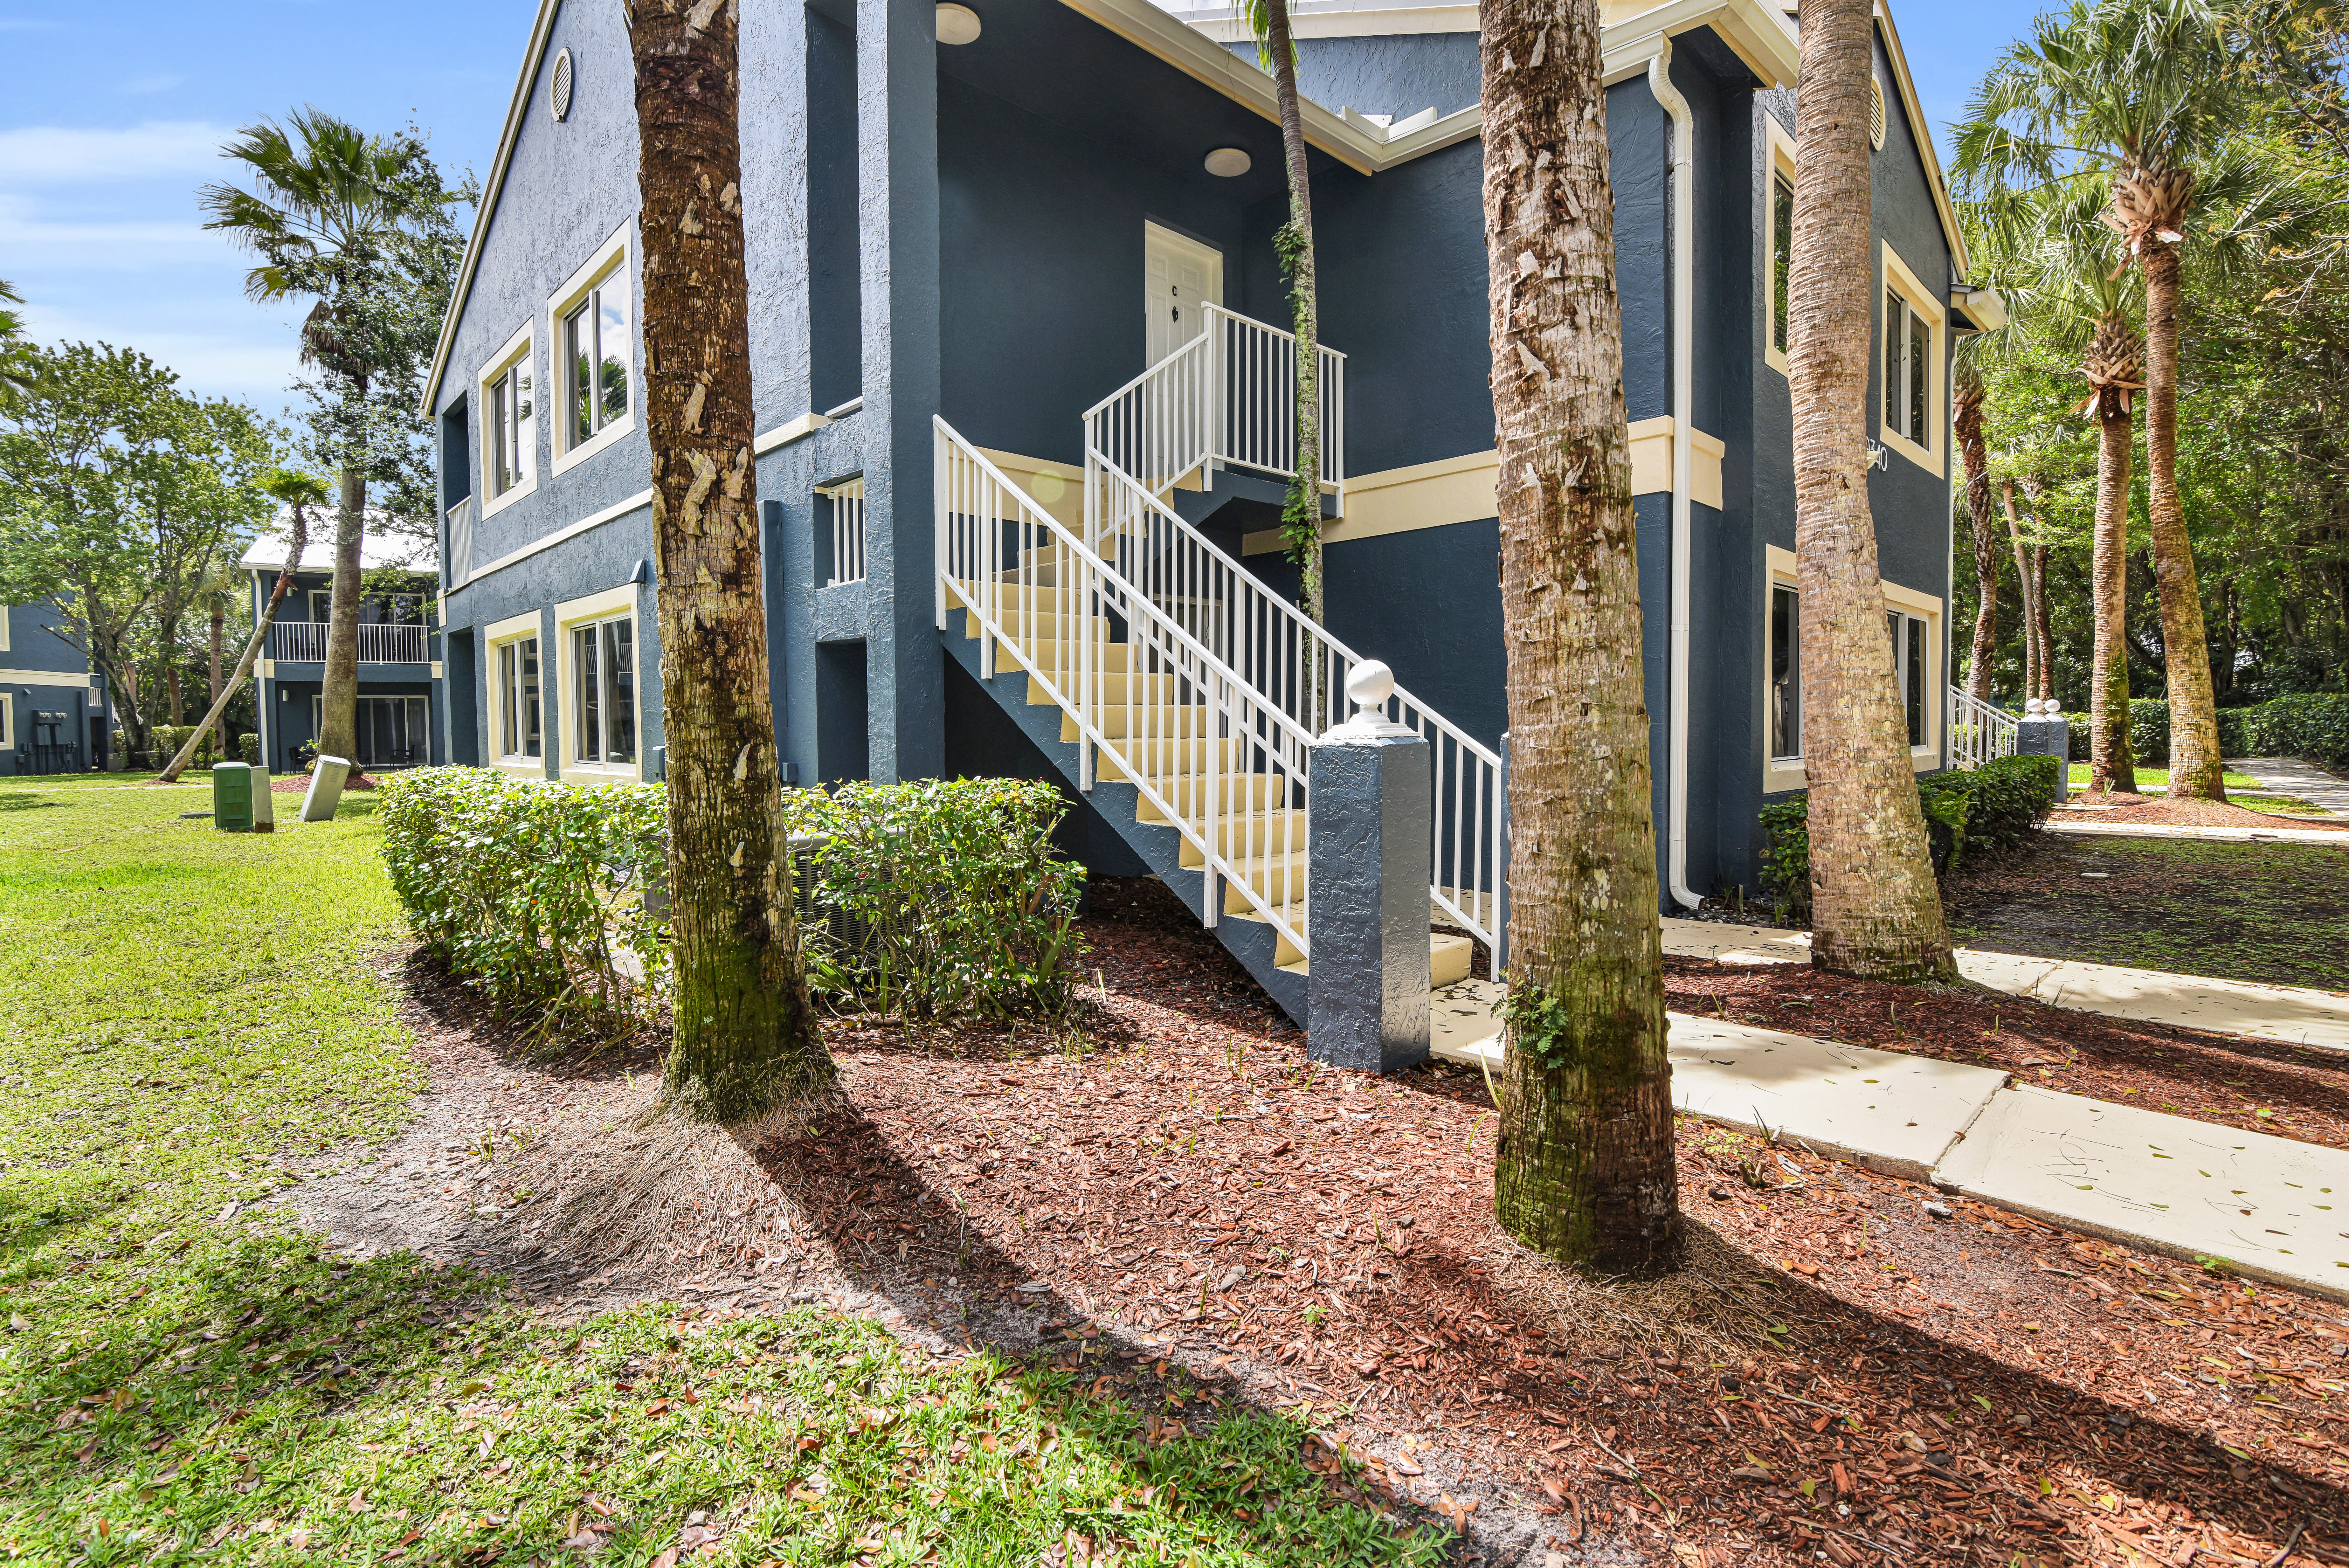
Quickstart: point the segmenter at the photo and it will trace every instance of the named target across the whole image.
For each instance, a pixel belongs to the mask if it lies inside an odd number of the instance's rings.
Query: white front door
[[[1145,223],[1145,305],[1147,361],[1153,366],[1197,335],[1204,327],[1203,304],[1221,303],[1222,253],[1154,224]]]

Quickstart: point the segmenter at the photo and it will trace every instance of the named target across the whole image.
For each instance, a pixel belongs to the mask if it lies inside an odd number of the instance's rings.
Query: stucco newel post
[[[2054,701],[2032,697],[2025,700],[2025,714],[2016,725],[2016,754],[2023,756],[2052,756],[2064,761],[2056,775],[2056,799],[2060,802],[2068,799],[2069,722]]]
[[[1384,717],[1383,707],[1395,684],[1389,667],[1374,661],[1357,666],[1345,687],[1358,712],[1317,742],[1310,760],[1309,1057],[1332,1066],[1387,1072],[1413,1066],[1428,1057],[1430,1046],[1430,860],[1433,801],[1432,754],[1425,739]]]

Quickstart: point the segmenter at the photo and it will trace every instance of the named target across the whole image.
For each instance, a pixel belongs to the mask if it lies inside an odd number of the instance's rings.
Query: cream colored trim
[[[264,657],[258,660],[256,667],[256,677],[260,679],[272,679],[275,678],[274,659]]]
[[[1757,102],[1755,107],[1764,124],[1767,152],[1764,169],[1763,243],[1759,261],[1764,283],[1763,325],[1765,363],[1784,375],[1791,373],[1788,357],[1775,343],[1775,284],[1774,261],[1777,241],[1775,178],[1782,174],[1791,184],[1796,173],[1796,143],[1770,111]]]
[[[86,673],[0,668],[0,682],[13,685],[67,688],[89,688],[95,684],[93,676]]]
[[[565,782],[593,785],[640,781],[644,779],[641,698],[646,687],[643,670],[644,637],[632,635],[631,646],[638,662],[635,687],[639,702],[637,762],[621,765],[578,760],[575,756],[578,737],[573,733],[574,698],[578,685],[574,640],[569,634],[578,626],[634,614],[639,604],[638,584],[627,583],[555,605],[557,655],[556,663],[558,697],[562,705],[564,742],[557,759],[557,777]],[[541,667],[543,680],[547,666],[543,652]]]
[[[1891,14],[1886,0],[1876,0],[1875,15],[1883,26],[1887,51],[1912,139],[1917,147],[1950,249],[1955,275],[1964,278],[1971,270],[1970,253],[1947,185]]]
[[[1348,478],[1343,486],[1343,516],[1325,523],[1323,538],[1327,544],[1495,518],[1498,454],[1483,452]],[[1670,490],[1673,418],[1661,417],[1630,424],[1633,494],[1652,494]],[[1692,500],[1718,510],[1723,505],[1722,466],[1726,443],[1701,430],[1692,433]],[[1248,555],[1274,553],[1287,548],[1279,530],[1264,530],[1243,536],[1242,553]]]
[[[1385,6],[1356,5],[1342,0],[1333,5],[1319,0],[1303,0],[1288,13],[1292,36],[1301,38],[1376,36],[1478,31],[1478,7],[1474,5],[1432,5]],[[1246,18],[1233,7],[1218,5],[1185,10],[1171,8],[1172,13],[1207,37],[1225,45],[1250,43],[1254,38]]]
[[[527,637],[541,637],[540,668],[542,718],[542,753],[549,743],[547,716],[547,668],[542,613],[533,609],[491,624],[481,629],[482,665],[487,694],[487,741],[492,752],[502,737],[503,708],[507,697],[498,673],[497,651],[502,645]],[[545,756],[535,757],[493,755],[489,766],[512,777],[533,779],[545,778]]]
[[[467,579],[468,583],[478,582],[532,555],[651,504],[655,493],[649,489],[533,541],[475,570]]]
[[[1879,241],[1883,283],[1877,294],[1878,346],[1876,374],[1879,382],[1874,414],[1882,444],[1939,477],[1947,478],[1946,454],[1948,322],[1946,310],[1939,295],[1928,290],[1886,241]],[[1930,319],[1930,354],[1926,421],[1930,441],[1922,446],[1886,427],[1883,418],[1882,361],[1890,325],[1885,320],[1884,294],[1888,290],[1899,293],[1912,308]]]
[[[536,450],[545,399],[544,377],[535,360],[534,331],[535,320],[525,322],[476,373],[471,400],[480,467],[478,480],[481,518],[486,519],[537,489]],[[494,461],[493,444],[487,428],[489,409],[488,386],[525,358],[532,363],[533,411],[530,437],[520,454],[524,470],[523,478],[503,494],[492,496],[491,464]]]
[[[13,748],[16,744],[16,732],[14,713],[15,695],[8,693],[0,693],[0,748]]]
[[[12,606],[0,603],[0,652],[11,651],[11,634]]]
[[[1602,29],[1602,78],[1609,86],[1645,71],[1662,39],[1709,26],[1767,87],[1789,88],[1795,83],[1798,50],[1795,34],[1776,7],[1749,0],[1678,0],[1640,10],[1636,0],[1607,6]]]
[[[635,428],[643,395],[635,282],[629,265],[634,219],[624,222],[548,301],[545,318],[549,337],[549,379],[558,397],[551,405],[559,415],[549,427],[554,472],[559,474],[594,456]],[[630,398],[626,417],[605,426],[586,441],[567,448],[565,443],[571,390],[566,382],[572,366],[556,363],[564,355],[560,328],[564,318],[593,288],[616,272],[628,276],[629,297],[628,360]]]
[[[809,412],[799,416],[782,425],[756,437],[753,445],[754,456],[762,455],[780,447],[805,437],[833,422],[822,414]]]

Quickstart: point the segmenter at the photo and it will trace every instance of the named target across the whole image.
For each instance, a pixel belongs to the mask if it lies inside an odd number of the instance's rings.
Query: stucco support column
[[[870,776],[877,783],[937,775],[943,765],[943,673],[933,605],[932,418],[940,406],[936,49],[935,0],[858,0],[856,11],[860,268],[863,366],[862,409],[868,527],[867,577],[874,600],[867,655]]]
[[[1384,718],[1383,703],[1394,682],[1385,665],[1371,662],[1356,667],[1347,689],[1361,711],[1318,742],[1310,758],[1309,1057],[1332,1066],[1391,1073],[1414,1065],[1430,1054],[1430,861],[1433,783],[1430,746],[1418,735]]]
[[[2016,754],[2023,756],[2050,756],[2064,760],[2056,774],[2056,801],[2068,800],[2069,721],[2051,699],[2042,707],[2042,698],[2030,698],[2025,702],[2026,714],[2016,725]]]

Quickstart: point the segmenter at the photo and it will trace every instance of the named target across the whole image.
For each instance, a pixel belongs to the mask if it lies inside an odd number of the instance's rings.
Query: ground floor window
[[[421,696],[360,696],[356,701],[355,756],[348,759],[359,768],[419,765],[429,761],[428,698]],[[313,696],[313,739],[323,734],[323,698]]]
[[[1771,589],[1768,712],[1770,758],[1774,760],[1798,759],[1802,754],[1798,591],[1791,585],[1777,583]]]
[[[1888,621],[1893,645],[1895,666],[1904,706],[1909,742],[1913,748],[1927,744],[1926,698],[1930,664],[1928,623],[1923,617],[1896,610],[1888,612]]]
[[[636,674],[632,614],[570,628],[575,682],[574,725],[576,761],[632,765],[636,759]]]
[[[500,727],[499,750],[502,758],[536,758],[542,755],[541,678],[538,637],[527,636],[498,645],[496,675]]]

